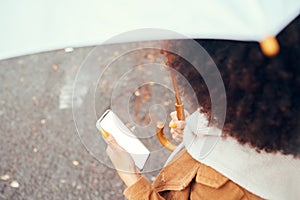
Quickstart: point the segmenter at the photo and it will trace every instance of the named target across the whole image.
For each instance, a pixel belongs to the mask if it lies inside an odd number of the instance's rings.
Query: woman
[[[300,182],[300,128],[299,124],[300,100],[299,90],[300,86],[300,40],[299,33],[300,22],[299,17],[277,37],[281,46],[281,53],[274,58],[267,58],[263,56],[257,44],[225,41],[198,41],[209,53],[218,67],[225,85],[227,102],[226,120],[223,128],[216,126],[212,127],[210,119],[211,113],[210,97],[201,77],[192,71],[193,67],[188,67],[189,63],[178,57],[174,56],[172,66],[184,75],[196,91],[200,106],[198,110],[189,116],[185,122],[177,120],[175,112],[171,114],[172,120],[171,124],[174,128],[170,131],[177,140],[183,139],[183,143],[175,151],[167,165],[161,170],[156,179],[152,184],[140,174],[129,154],[123,151],[110,135],[106,140],[108,144],[107,153],[117,169],[123,168],[126,172],[118,171],[119,176],[123,180],[127,187],[123,194],[129,199],[300,199],[300,193],[298,189]],[[199,119],[206,120],[200,130],[214,128],[218,131],[222,131],[222,139],[218,141],[207,157],[200,157],[201,153],[197,145],[210,136],[201,134],[196,124]]]

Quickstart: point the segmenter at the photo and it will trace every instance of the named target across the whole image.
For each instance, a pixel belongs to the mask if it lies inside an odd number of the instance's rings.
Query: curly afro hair
[[[223,130],[224,136],[230,136],[235,138],[242,144],[249,144],[258,151],[263,150],[267,152],[280,152],[284,154],[291,154],[297,157],[300,155],[300,119],[299,117],[300,104],[300,16],[287,27],[277,36],[280,46],[280,53],[271,59],[263,55],[257,42],[245,42],[218,40],[196,40],[209,54],[217,66],[224,82],[226,92],[227,108],[225,123]],[[209,93],[203,80],[199,74],[192,68],[188,62],[179,56],[173,55],[171,66],[183,74],[187,79],[195,90],[202,112],[207,114],[208,120],[210,117],[210,111],[211,105]]]

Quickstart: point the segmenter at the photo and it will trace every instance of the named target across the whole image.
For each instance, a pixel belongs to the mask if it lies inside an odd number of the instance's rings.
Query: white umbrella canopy
[[[0,59],[4,59],[22,55],[70,47],[77,47],[101,44],[112,36],[131,30],[144,28],[155,28],[166,29],[177,32],[191,38],[212,39],[223,39],[265,42],[272,46],[270,56],[279,51],[275,36],[296,17],[300,14],[300,0],[242,0],[231,0],[225,1],[219,0],[207,1],[203,0],[181,1],[143,1],[133,0],[129,1],[115,0],[106,1],[94,0],[79,1],[61,0],[44,1],[32,0],[11,0],[1,2],[0,13],[0,23],[1,27],[0,38]],[[148,35],[140,35],[135,38],[124,38],[117,42],[169,39],[179,39],[166,35],[158,35],[149,37]],[[263,52],[268,55],[268,51]]]

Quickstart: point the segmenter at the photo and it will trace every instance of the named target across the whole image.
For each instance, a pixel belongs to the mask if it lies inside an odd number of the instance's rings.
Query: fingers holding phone
[[[100,131],[105,141],[108,145],[106,151],[106,152],[113,164],[116,170],[117,169],[119,171],[123,171],[130,172],[134,171],[135,165],[134,161],[129,153],[123,148],[119,145],[113,136],[103,129],[100,129]]]
[[[123,181],[127,187],[128,187],[137,182],[141,176],[140,171],[138,170],[132,157],[125,149],[120,146],[112,135],[107,132],[103,130],[101,131],[100,131],[105,140],[108,145],[106,151],[106,152],[115,168],[117,171],[120,177]]]
[[[106,152],[113,164],[116,170],[130,173],[134,173],[136,172],[136,168],[135,163],[131,155],[123,148],[119,145],[111,134],[110,134],[106,137],[102,134],[105,140],[108,145],[106,151]]]

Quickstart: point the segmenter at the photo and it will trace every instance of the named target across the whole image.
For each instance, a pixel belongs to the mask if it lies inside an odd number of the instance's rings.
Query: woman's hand
[[[133,184],[138,181],[141,176],[140,172],[135,165],[134,161],[129,153],[120,146],[116,141],[111,134],[107,133],[105,134],[107,135],[103,134],[103,135],[108,145],[106,151],[120,177],[128,188],[130,186]]]
[[[173,139],[178,142],[181,142],[183,139],[183,131],[185,127],[186,123],[185,121],[179,120],[178,120],[177,116],[177,112],[175,111],[171,113],[170,112],[170,116],[172,120],[170,121],[169,126],[171,128],[170,131],[171,134]],[[189,114],[185,109],[185,116],[188,117],[189,115]]]

